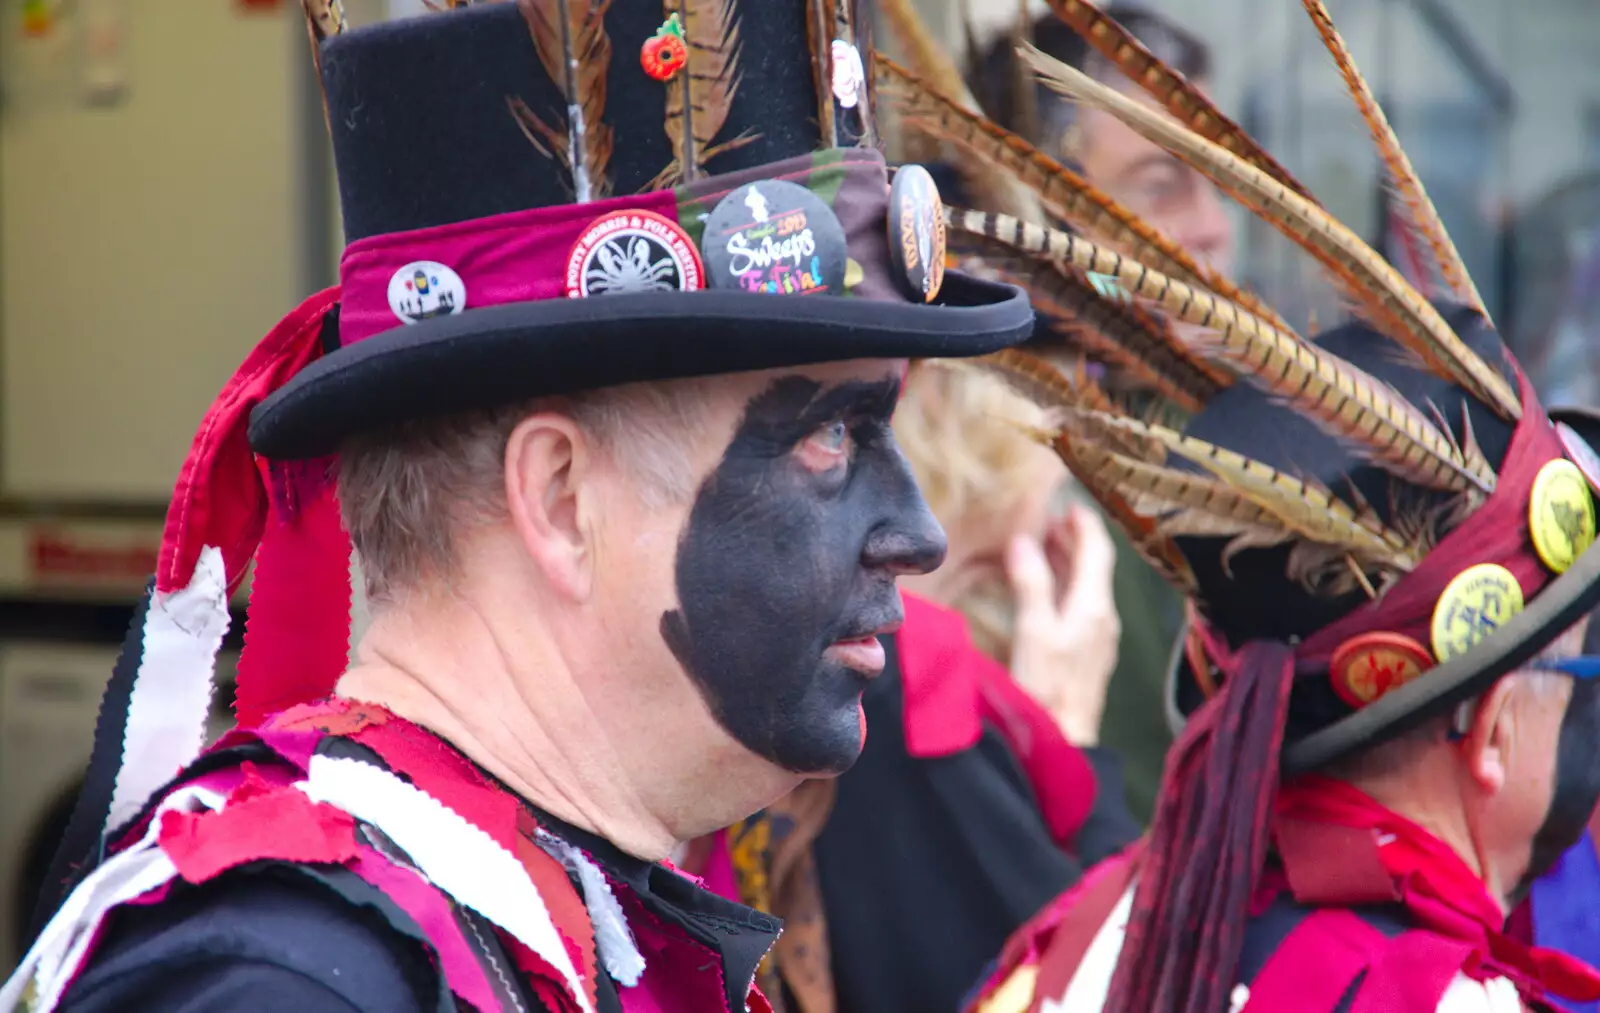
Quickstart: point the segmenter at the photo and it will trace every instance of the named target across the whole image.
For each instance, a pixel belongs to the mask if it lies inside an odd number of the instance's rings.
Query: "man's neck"
[[[425,607],[394,606],[375,616],[359,646],[356,662],[337,685],[341,697],[377,704],[443,738],[527,802],[557,818],[608,840],[625,852],[653,861],[667,856],[674,837],[636,793],[599,717],[586,701],[553,638],[532,636],[523,621],[514,646],[501,638],[494,614],[459,599],[429,601]],[[528,687],[538,686],[538,701],[528,699]]]
[[[1451,850],[1471,872],[1483,882],[1488,893],[1504,912],[1509,913],[1505,896],[1492,871],[1487,870],[1459,807],[1450,806],[1450,797],[1434,792],[1419,792],[1381,781],[1359,786],[1386,808],[1416,824]]]

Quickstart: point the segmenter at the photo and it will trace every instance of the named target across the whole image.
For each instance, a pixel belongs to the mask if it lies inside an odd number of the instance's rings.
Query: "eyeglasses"
[[[1528,668],[1567,675],[1575,679],[1586,680],[1600,678],[1600,655],[1582,655],[1568,658],[1551,660],[1540,660],[1527,666]]]

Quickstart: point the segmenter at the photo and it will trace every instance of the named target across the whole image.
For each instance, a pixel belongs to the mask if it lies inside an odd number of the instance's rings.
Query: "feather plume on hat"
[[[1456,249],[1320,0],[1302,0],[1372,134],[1399,205],[1450,299],[1432,303],[1207,99],[1106,15],[1080,0],[1050,0],[1051,9],[1157,102],[1160,112],[1020,41],[1016,57],[1035,80],[1072,102],[1108,113],[1191,166],[1314,259],[1353,317],[1310,342],[1256,295],[1197,259],[1084,178],[986,117],[968,92],[933,86],[949,69],[918,31],[900,26],[912,67],[876,56],[880,92],[905,126],[944,145],[981,209],[946,208],[952,252],[969,268],[1027,287],[1041,323],[1034,344],[1066,343],[1095,367],[1074,369],[1017,348],[962,364],[998,375],[1045,410],[1050,425],[1035,435],[1053,448],[1145,560],[1191,598],[1197,619],[1189,658],[1204,661],[1193,677],[1204,695],[1171,753],[1149,840],[1141,852],[1133,914],[1105,1008],[1112,1013],[1204,1013],[1227,1007],[1256,879],[1266,862],[1281,753],[1300,739],[1356,717],[1362,706],[1334,693],[1332,654],[1342,643],[1380,631],[1429,643],[1428,622],[1449,580],[1472,562],[1496,563],[1515,575],[1529,601],[1559,578],[1529,549],[1528,504],[1535,475],[1571,451],[1499,339]],[[1507,670],[1490,664],[1437,692],[1469,695]]]

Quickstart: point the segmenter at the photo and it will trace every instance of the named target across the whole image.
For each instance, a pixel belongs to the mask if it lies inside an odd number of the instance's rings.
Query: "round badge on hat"
[[[1529,530],[1534,547],[1541,560],[1556,574],[1564,573],[1594,542],[1596,534],[1596,512],[1589,481],[1576,463],[1559,457],[1543,466],[1535,479],[1529,499]]]
[[[677,223],[661,215],[643,210],[619,210],[597,218],[582,234],[570,252],[565,277],[565,290],[569,297],[578,298],[601,295],[669,291],[695,291],[704,287],[704,267],[690,235]]]
[[[448,266],[433,261],[416,261],[399,268],[391,277],[387,292],[389,304],[396,316],[406,323],[416,323],[429,318],[462,313],[466,306],[466,288],[460,276]]]
[[[1434,656],[1441,664],[1468,651],[1521,611],[1524,605],[1523,592],[1515,576],[1506,568],[1497,564],[1485,563],[1469,567],[1457,575],[1440,595],[1432,618],[1431,635]]]
[[[865,71],[863,61],[856,46],[843,39],[834,39],[831,44],[832,72],[831,84],[834,97],[843,109],[854,109],[859,103],[861,94],[865,87]]]
[[[844,294],[848,255],[845,233],[836,215],[820,197],[798,184],[780,180],[764,180],[738,187],[721,200],[707,218],[702,246],[710,287],[784,295]]]
[[[1334,689],[1345,702],[1358,709],[1370,703],[1393,689],[1414,679],[1433,666],[1433,657],[1425,647],[1410,637],[1390,632],[1373,632],[1355,636],[1345,641],[1333,654],[1330,661],[1330,677]]]
[[[1600,491],[1600,457],[1588,442],[1574,429],[1566,423],[1557,423],[1555,427],[1569,457],[1583,473],[1593,488]]]
[[[937,296],[943,282],[947,240],[942,204],[935,181],[925,168],[919,165],[904,165],[896,171],[890,193],[888,216],[889,247],[896,281],[911,299],[925,303],[932,302]]]

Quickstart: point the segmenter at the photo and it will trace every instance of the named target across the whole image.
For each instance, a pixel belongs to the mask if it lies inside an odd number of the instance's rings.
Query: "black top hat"
[[[869,357],[965,356],[990,352],[1028,337],[1033,313],[1018,289],[943,271],[944,229],[936,185],[915,166],[889,174],[873,143],[872,101],[857,33],[871,21],[867,0],[838,3],[835,24],[809,23],[815,4],[800,0],[524,0],[475,5],[326,36],[317,46],[349,244],[341,264],[340,317],[324,341],[334,347],[255,409],[249,426],[252,446],[271,459],[327,455],[352,433],[417,417],[631,382]],[[337,19],[312,17],[314,37]]]

